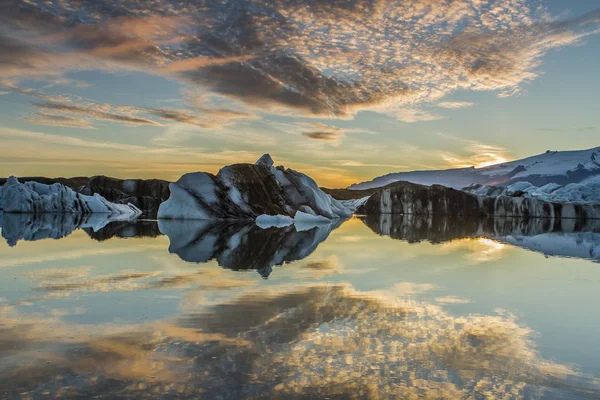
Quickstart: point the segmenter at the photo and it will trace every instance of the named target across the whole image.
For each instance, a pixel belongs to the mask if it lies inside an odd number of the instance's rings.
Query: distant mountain
[[[533,185],[540,187],[550,183],[565,185],[573,183],[578,183],[593,176],[600,176],[600,146],[589,150],[569,151],[548,151],[542,154],[522,159],[481,168],[465,168],[442,170],[431,170],[393,173],[378,177],[370,181],[352,185],[347,189],[354,190],[363,190],[386,186],[393,182],[404,181],[426,185],[438,184],[458,189],[474,184],[504,186],[524,181],[529,182]]]

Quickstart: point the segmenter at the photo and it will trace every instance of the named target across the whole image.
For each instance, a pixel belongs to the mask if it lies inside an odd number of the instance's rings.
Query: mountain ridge
[[[460,189],[472,184],[506,186],[517,182],[526,181],[536,186],[541,186],[551,183],[566,185],[572,183],[578,183],[592,176],[600,175],[600,146],[583,150],[550,151],[521,159],[479,168],[472,167],[437,170],[421,170],[391,173],[377,177],[369,181],[349,185],[348,190],[364,190],[382,187],[398,181],[405,181],[429,186],[435,184]]]

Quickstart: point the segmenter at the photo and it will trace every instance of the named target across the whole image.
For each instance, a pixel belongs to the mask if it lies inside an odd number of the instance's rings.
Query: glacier
[[[535,186],[527,181],[520,182],[507,186],[491,186],[475,184],[470,185],[462,189],[463,191],[480,196],[517,196],[528,197],[546,201],[561,202],[584,203],[600,203],[600,176],[596,176],[587,179],[579,183],[572,183],[563,186],[555,183],[550,183],[540,187]]]
[[[305,174],[280,166],[276,168],[270,155],[265,154],[254,164],[235,164],[223,167],[216,175],[203,172],[186,173],[176,182],[169,184],[170,198],[159,206],[158,219],[223,220],[254,220],[262,215],[295,217],[298,212],[329,220],[350,217],[353,212],[339,201],[322,191],[314,180]],[[265,221],[266,217],[260,219]]]
[[[111,203],[97,193],[91,196],[81,194],[64,185],[57,183],[48,185],[32,181],[21,183],[12,175],[4,185],[2,191],[2,208],[4,213],[66,213],[89,214],[98,213],[131,217],[142,215],[141,210],[131,204],[121,204]]]

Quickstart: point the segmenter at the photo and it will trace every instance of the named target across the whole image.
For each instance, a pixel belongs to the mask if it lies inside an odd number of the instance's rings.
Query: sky
[[[80,176],[105,175],[123,178],[158,178],[175,180],[184,173],[194,171],[216,172],[225,164],[256,161],[263,153],[271,153],[275,163],[307,173],[325,187],[343,187],[391,172],[488,165],[553,150],[585,149],[600,146],[600,78],[600,4],[595,0],[247,0],[0,0],[0,176]]]

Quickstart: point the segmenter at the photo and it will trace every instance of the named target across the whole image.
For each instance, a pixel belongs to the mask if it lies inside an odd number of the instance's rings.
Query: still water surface
[[[0,398],[200,398],[215,399],[266,398],[449,398],[598,398],[600,394],[600,319],[600,232],[594,227],[569,227],[569,232],[548,233],[542,222],[497,221],[483,225],[477,222],[426,221],[397,218],[361,220],[357,217],[333,226],[260,229],[254,226],[152,221],[87,225],[52,217],[32,221],[30,217],[4,217],[0,253]]]

